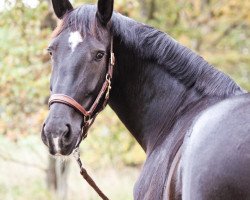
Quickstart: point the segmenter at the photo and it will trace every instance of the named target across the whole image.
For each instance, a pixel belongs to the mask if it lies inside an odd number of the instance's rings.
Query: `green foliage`
[[[0,80],[0,97],[1,101],[0,108],[0,114],[1,118],[0,125],[0,133],[10,135],[17,138],[20,133],[23,134],[34,133],[34,125],[38,125],[37,121],[40,116],[37,116],[40,111],[39,109],[44,103],[44,96],[48,96],[49,69],[49,65],[43,62],[45,55],[45,49],[47,45],[49,36],[49,30],[41,30],[39,17],[43,15],[48,9],[45,3],[34,9],[26,8],[21,1],[17,1],[14,8],[9,11],[3,12],[0,23],[1,28],[0,31],[0,71],[1,75]]]
[[[172,36],[181,43],[196,51],[220,69],[228,73],[243,87],[250,91],[250,14],[250,4],[248,0],[231,0],[227,1],[203,0],[196,1],[192,0],[184,1],[164,0],[115,0],[115,10],[156,27]],[[0,134],[4,134],[10,138],[15,139],[27,134],[38,134],[42,123],[47,113],[47,107],[46,103],[49,92],[50,61],[45,49],[49,43],[51,30],[43,27],[43,22],[50,9],[47,1],[43,1],[34,9],[25,6],[21,0],[17,0],[13,8],[1,12],[0,25],[0,100]],[[98,119],[88,138],[88,142],[83,148],[83,152],[89,152],[86,159],[93,163],[98,162],[121,164],[138,165],[144,160],[144,155],[136,143],[114,115],[111,110],[106,110]],[[84,1],[76,0],[74,4],[79,5]],[[87,3],[95,3],[95,0],[86,0]]]
[[[8,11],[3,12],[3,17],[0,22],[0,38],[0,52],[4,52],[0,54],[0,71],[1,75],[0,84],[0,97],[1,101],[0,108],[0,134],[3,134],[12,139],[16,140],[25,135],[32,134],[40,134],[40,127],[47,114],[47,98],[49,94],[50,61],[46,51],[46,48],[50,40],[50,36],[51,30],[41,28],[45,16],[47,15],[49,8],[46,2],[40,4],[37,8],[33,9],[26,7],[21,1],[17,1],[14,8]],[[105,111],[92,129],[87,144],[83,147],[85,152],[88,152],[90,163],[100,162],[98,166],[107,164],[111,161],[115,164],[124,165],[122,164],[136,165],[141,164],[145,157],[143,152],[114,115],[110,109]],[[134,161],[128,156],[131,149],[139,152],[132,155],[138,155]],[[104,156],[104,160],[99,158]],[[105,130],[106,134],[102,134]]]
[[[20,0],[16,0],[14,6],[0,12],[0,133],[0,156],[11,150],[17,150],[14,154],[21,158],[24,153],[20,151],[19,146],[25,146],[25,150],[33,153],[42,152],[46,155],[45,150],[41,150],[38,141],[34,143],[31,134],[35,135],[37,141],[39,137],[41,125],[48,112],[47,99],[49,92],[50,59],[46,52],[46,48],[50,40],[51,30],[43,24],[51,8],[47,1],[40,1],[39,6],[33,9],[27,6]],[[115,9],[120,12],[142,22],[149,24],[167,33],[183,44],[197,52],[214,65],[229,74],[245,89],[250,90],[250,0],[177,0],[115,0]],[[122,169],[124,165],[135,166],[140,166],[145,158],[145,154],[118,119],[109,107],[97,119],[90,131],[89,136],[81,145],[81,149],[83,160],[94,169],[102,167],[108,168],[113,166],[117,169]],[[40,180],[25,178],[20,176],[18,181],[23,180],[25,184],[10,180],[9,171],[15,171],[16,166],[5,164],[0,166],[8,166],[8,172],[2,171],[1,175],[8,174],[0,177],[0,199],[32,199],[35,194],[35,199],[53,199],[46,189],[43,176]],[[105,191],[112,191],[112,199],[131,199],[126,195],[131,193],[133,180],[130,180],[131,176],[127,176],[126,172],[112,181],[112,176],[104,171],[107,177],[103,177],[103,183],[112,182],[116,187],[106,186]],[[46,163],[47,156],[40,158],[33,155],[32,160],[40,165]],[[74,5],[80,5],[84,3],[96,3],[96,0],[75,0]],[[82,192],[78,182],[74,187],[80,192],[78,199],[82,198]],[[86,198],[95,199],[94,195],[90,194]],[[30,161],[30,154],[26,154],[26,159]],[[26,167],[22,173],[17,174],[26,175]],[[12,143],[7,142],[6,138],[12,139]],[[133,172],[134,180],[137,172]],[[0,167],[0,171],[7,167]],[[7,0],[3,1],[7,3],[11,3]],[[69,182],[72,183],[75,177]],[[26,186],[30,190],[25,190]],[[118,191],[119,187],[123,191]],[[39,149],[35,150],[34,146]]]

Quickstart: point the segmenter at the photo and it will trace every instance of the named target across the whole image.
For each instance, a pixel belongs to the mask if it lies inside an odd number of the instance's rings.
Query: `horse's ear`
[[[73,7],[70,2],[69,0],[52,0],[52,3],[54,11],[56,15],[59,19],[62,19],[65,13],[73,9]]]
[[[110,20],[113,12],[113,8],[114,0],[98,0],[97,15],[98,20],[99,20],[102,25],[106,25]]]

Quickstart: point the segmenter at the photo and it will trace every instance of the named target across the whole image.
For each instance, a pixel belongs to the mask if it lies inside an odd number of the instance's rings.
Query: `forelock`
[[[58,36],[61,32],[67,29],[69,29],[71,33],[72,32],[78,31],[82,36],[83,37],[87,35],[91,35],[97,38],[97,39],[101,39],[101,35],[102,36],[105,29],[97,23],[96,13],[97,7],[94,5],[83,5],[65,14],[65,15],[62,20],[59,21],[58,25],[54,31],[53,30],[52,37],[54,38]]]

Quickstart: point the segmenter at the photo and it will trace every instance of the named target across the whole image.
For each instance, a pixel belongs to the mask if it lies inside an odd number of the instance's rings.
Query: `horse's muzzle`
[[[68,124],[55,122],[51,121],[48,121],[44,123],[42,130],[41,136],[44,143],[49,149],[50,154],[53,155],[70,155],[72,152],[75,146],[76,141],[75,140],[73,136],[71,126]]]

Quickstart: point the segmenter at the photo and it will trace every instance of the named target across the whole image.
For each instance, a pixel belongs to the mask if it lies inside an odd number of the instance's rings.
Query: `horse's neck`
[[[192,91],[187,92],[186,88],[179,84],[178,81],[173,78],[161,69],[161,67],[153,64],[154,63],[146,63],[134,58],[132,53],[121,48],[116,54],[117,66],[115,70],[112,93],[110,101],[111,106],[121,120],[138,141],[145,151],[150,151],[158,138],[162,131],[168,132],[175,121],[177,111],[194,101],[199,99],[199,95]]]
[[[176,42],[165,36],[153,29],[143,35],[141,32],[144,26],[126,18],[119,20],[120,16],[115,16],[114,25],[116,30],[114,30],[114,48],[116,59],[116,65],[114,72],[113,89],[111,95],[110,104],[113,109],[121,120],[138,141],[145,151],[150,152],[153,148],[159,137],[163,133],[167,136],[178,117],[190,104],[198,101],[205,96],[209,96],[210,89],[215,96],[226,96],[232,93],[241,92],[236,84],[223,74],[214,69],[209,66],[211,77],[204,77],[210,84],[199,81],[201,75],[205,75],[207,69],[198,68],[197,62],[205,62],[198,65],[203,65],[207,64],[204,60],[188,51],[190,59],[195,59],[191,56],[196,56],[200,59],[192,63],[188,60],[184,60],[184,66],[179,67],[179,57],[184,53],[178,49],[173,53]],[[164,55],[172,53],[176,60],[170,60]],[[162,54],[159,61],[155,55],[155,53]],[[158,46],[154,51],[157,45],[163,44],[161,53]],[[217,76],[221,76],[226,79],[223,83]],[[172,67],[175,65],[180,68],[179,72]],[[212,86],[218,89],[218,94],[213,90]],[[213,78],[220,83],[212,83],[212,78]],[[185,75],[182,77],[176,77],[179,73]],[[191,75],[193,80],[186,81]],[[235,87],[226,88],[230,84]],[[198,76],[194,69],[200,72]],[[188,49],[181,46],[184,51]],[[149,49],[142,49],[148,46]],[[203,69],[205,73],[200,73]],[[158,39],[159,44],[155,43]]]

